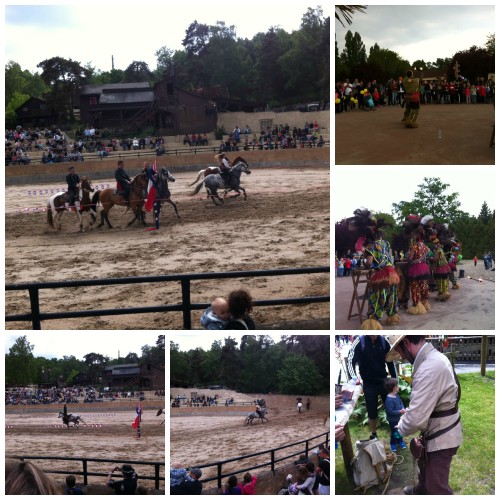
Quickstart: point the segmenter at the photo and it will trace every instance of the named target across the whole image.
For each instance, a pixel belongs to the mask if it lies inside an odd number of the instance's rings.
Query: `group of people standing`
[[[438,293],[435,300],[446,301],[450,298],[449,287],[450,280],[454,289],[458,289],[459,285],[456,278],[456,265],[459,259],[460,244],[446,224],[437,224],[431,215],[423,216],[409,215],[403,223],[404,231],[403,239],[406,245],[406,268],[404,273],[396,268],[390,243],[385,238],[383,227],[389,225],[382,219],[377,219],[368,209],[357,209],[352,217],[346,220],[347,228],[354,233],[358,239],[355,245],[355,252],[362,252],[366,260],[366,267],[371,270],[368,280],[368,306],[367,319],[362,323],[361,329],[382,329],[381,321],[385,312],[387,316],[385,325],[395,325],[400,323],[398,294],[408,281],[412,303],[406,311],[410,314],[426,314],[431,308],[429,297],[429,283],[432,279]]]

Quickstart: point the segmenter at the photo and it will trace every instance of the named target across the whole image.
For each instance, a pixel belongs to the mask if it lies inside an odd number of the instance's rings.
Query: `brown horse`
[[[220,173],[220,168],[217,166],[211,166],[201,170],[198,173],[197,177],[194,182],[193,182],[188,186],[192,186],[199,181],[202,177],[204,178],[212,174],[216,174]],[[237,163],[242,162],[248,167],[248,163],[241,156],[237,156],[233,161],[230,166],[235,166]]]
[[[82,213],[88,211],[89,211],[92,219],[91,225],[96,221],[95,207],[92,206],[90,196],[90,192],[94,192],[91,182],[86,176],[82,176],[80,186],[79,199],[75,203],[74,207],[80,223],[80,231],[83,232]],[[57,229],[61,231],[61,217],[66,210],[65,203],[67,201],[65,192],[58,192],[50,197],[47,204],[47,223],[53,228],[55,228],[54,222],[57,222]]]
[[[99,201],[102,205],[101,216],[101,222],[97,227],[102,227],[105,221],[110,229],[113,227],[109,221],[108,214],[111,208],[115,205],[131,208],[135,218],[128,223],[129,226],[139,219],[145,224],[145,219],[143,210],[144,200],[146,190],[148,182],[144,171],[133,178],[128,202],[116,189],[110,188],[98,191],[92,196],[92,203],[95,207]]]

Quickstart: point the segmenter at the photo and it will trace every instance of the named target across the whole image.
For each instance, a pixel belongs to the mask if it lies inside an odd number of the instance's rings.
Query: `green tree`
[[[354,67],[365,64],[367,61],[366,48],[359,33],[355,31],[354,36],[350,30],[345,34],[345,46],[340,58],[347,68],[348,72],[352,71]]]
[[[481,78],[487,79],[488,73],[494,72],[495,63],[494,59],[494,55],[485,48],[480,48],[473,46],[465,51],[461,51],[454,54],[451,59],[453,63],[458,62],[460,68],[459,70],[459,74],[472,81],[476,81],[476,79]],[[452,68],[450,68],[449,77],[451,80],[455,80],[455,76]]]
[[[122,82],[125,83],[136,83],[141,82],[150,81],[153,75],[149,68],[148,64],[143,61],[134,61],[125,69]]]
[[[189,369],[189,365],[186,358],[185,353],[179,352],[179,345],[174,343],[175,342],[170,341],[170,375],[171,381],[175,384],[187,384]]]
[[[494,56],[495,52],[495,33],[491,34],[490,33],[487,37],[487,41],[485,45],[485,47],[488,53]]]
[[[34,345],[30,344],[26,336],[20,336],[10,348],[5,360],[5,379],[7,385],[20,385],[20,386],[33,384],[36,378],[36,363],[33,355]]]
[[[16,91],[12,95],[8,104],[7,105],[5,113],[5,123],[7,128],[13,128],[18,125],[17,121],[17,117],[16,110],[31,97],[29,95],[20,93]]]
[[[310,395],[317,394],[320,389],[321,385],[320,381],[321,377],[319,372],[314,362],[305,356],[294,354],[289,354],[284,361],[283,366],[278,372],[277,375],[280,392],[284,394],[299,394]]]
[[[41,62],[36,66],[42,69],[41,77],[46,84],[51,88],[51,92],[48,98],[48,102],[54,111],[58,112],[62,119],[68,117],[74,121],[74,107],[78,99],[78,92],[81,87],[87,83],[90,76],[89,69],[82,67],[79,62],[59,57],[54,57]]]
[[[465,214],[460,209],[459,192],[446,193],[450,185],[442,182],[439,178],[429,178],[425,177],[423,183],[419,185],[412,201],[403,201],[392,204],[392,212],[395,216],[396,222],[401,223],[409,214],[432,215],[437,222],[452,222]]]
[[[486,201],[482,204],[481,208],[478,219],[484,224],[487,224],[491,219],[493,215],[486,202]]]
[[[221,352],[221,382],[228,387],[232,387],[238,379],[239,368],[240,364],[239,356],[236,348],[238,344],[235,339],[229,337],[224,339],[224,345]]]
[[[104,356],[100,354],[92,352],[83,356],[85,364],[88,368],[88,372],[92,383],[99,383],[99,378],[103,372],[105,366],[109,361],[109,357]]]

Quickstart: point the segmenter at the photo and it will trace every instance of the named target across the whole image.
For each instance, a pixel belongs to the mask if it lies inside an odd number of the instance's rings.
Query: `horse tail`
[[[51,200],[49,200],[47,204],[47,223],[48,223],[50,227],[54,228],[53,217],[51,205]]]
[[[91,200],[90,209],[97,213],[97,203],[99,202],[100,194],[100,190],[96,190],[92,196]]]
[[[189,184],[189,186],[193,186],[197,181],[199,181],[202,176],[204,172],[204,170],[200,170],[197,177],[193,182]]]
[[[193,196],[197,194],[201,189],[204,183],[204,180],[198,184],[192,193],[190,193],[190,196]]]

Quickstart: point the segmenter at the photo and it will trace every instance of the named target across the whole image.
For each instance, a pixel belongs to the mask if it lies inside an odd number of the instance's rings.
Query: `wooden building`
[[[140,366],[134,363],[133,364],[111,365],[104,368],[102,379],[103,385],[111,388],[118,389],[165,390],[165,371],[154,366],[149,363],[144,363]]]
[[[19,122],[25,129],[38,127],[41,128],[49,127],[51,124],[53,119],[51,115],[45,100],[32,96],[14,111]]]

